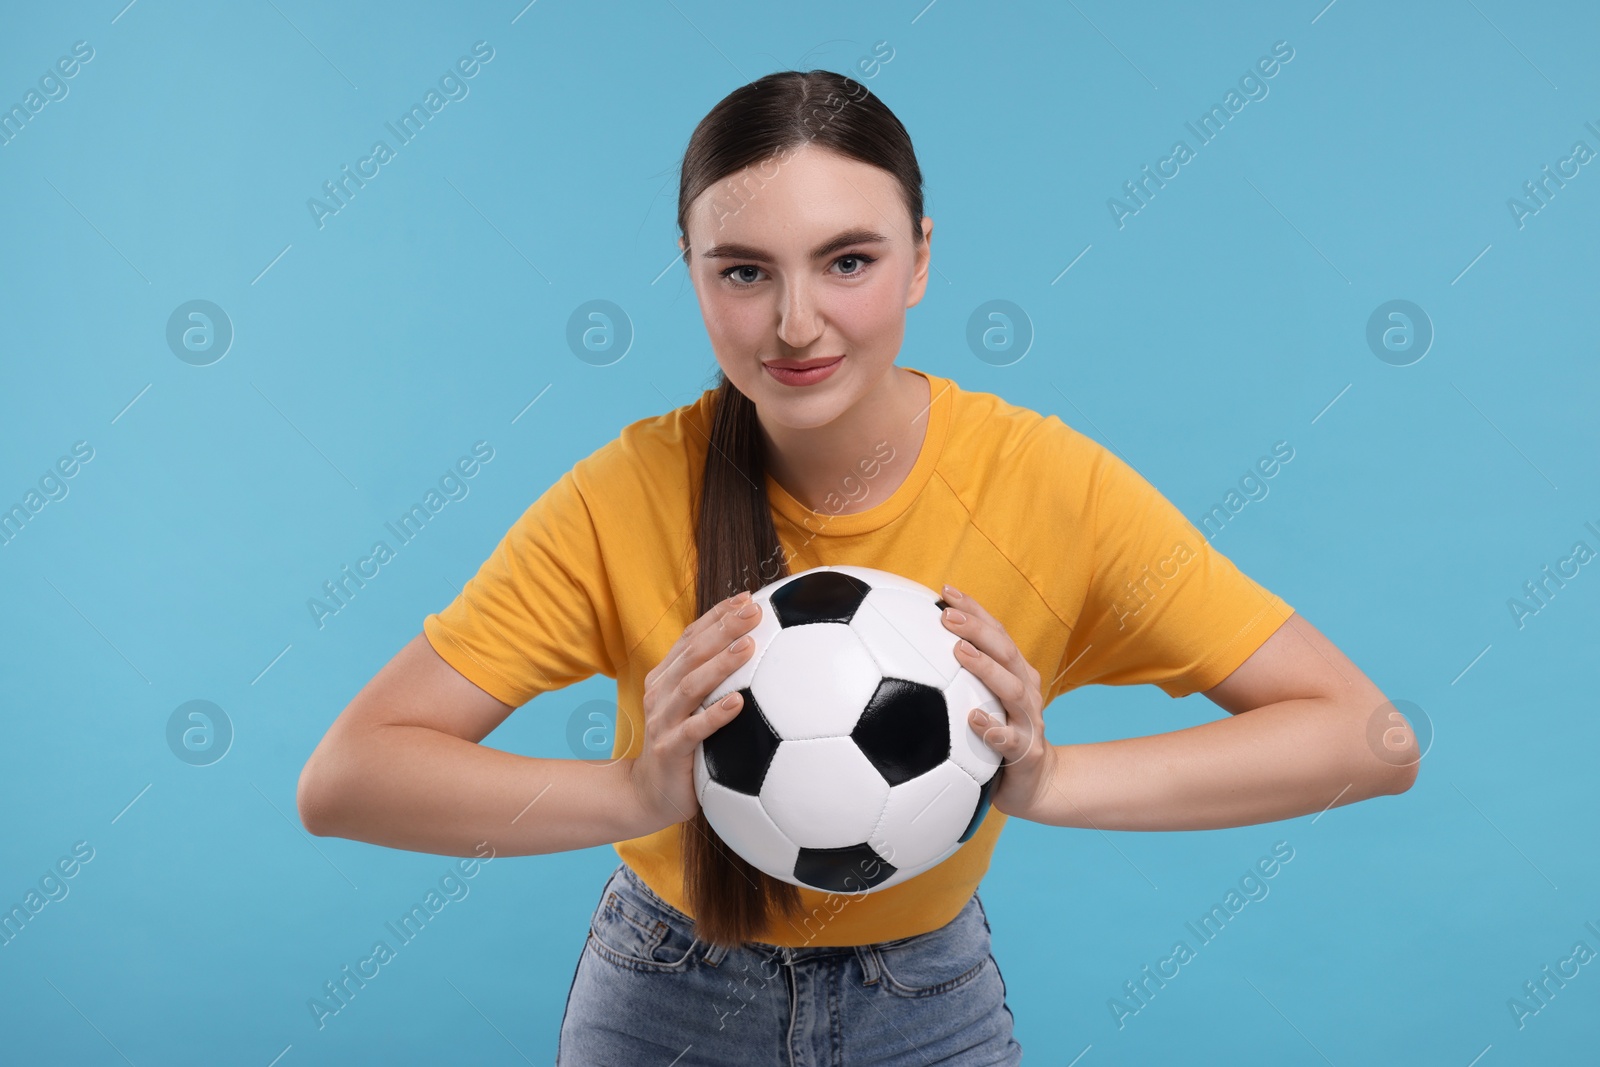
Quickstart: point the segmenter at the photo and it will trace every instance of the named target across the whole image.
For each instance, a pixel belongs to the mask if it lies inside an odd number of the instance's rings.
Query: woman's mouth
[[[782,384],[793,386],[803,386],[817,383],[829,377],[845,357],[841,356],[826,360],[815,360],[802,362],[783,360],[763,364],[768,373]]]

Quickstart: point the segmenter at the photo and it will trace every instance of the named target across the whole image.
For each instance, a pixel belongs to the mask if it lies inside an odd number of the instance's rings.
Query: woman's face
[[[810,144],[741,171],[706,189],[691,206],[688,222],[691,276],[716,359],[730,382],[755,403],[764,422],[800,429],[825,425],[853,406],[885,377],[901,348],[906,309],[918,303],[925,290],[932,219],[921,220],[925,240],[916,246],[898,182],[886,171]],[[808,385],[786,384],[765,368],[768,361],[824,361],[844,357],[826,378]]]

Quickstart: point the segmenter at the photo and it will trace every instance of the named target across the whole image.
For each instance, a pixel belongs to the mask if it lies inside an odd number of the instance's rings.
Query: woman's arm
[[[484,692],[438,656],[424,635],[415,636],[361,691],[330,728],[305,765],[299,781],[297,804],[304,825],[314,835],[344,837],[407,850],[459,856],[477,855],[477,845],[487,841],[497,855],[530,855],[584,848],[642,836],[662,827],[644,811],[630,782],[633,760],[601,761],[525,757],[478,744],[514,709]]]
[[[1178,830],[1232,827],[1281,820],[1379,795],[1405,792],[1415,780],[1420,755],[1410,726],[1372,682],[1311,624],[1295,613],[1233,673],[1204,693],[1232,717],[1169,733],[1097,743],[1057,746],[1045,740],[1041,678],[999,622],[977,601],[945,584],[943,625],[961,638],[956,657],[999,698],[1005,713],[1003,722],[971,708],[967,720],[1003,762],[1005,773],[990,802],[1009,815],[1054,825],[1117,830]]]
[[[1234,672],[1204,695],[1232,714],[1228,718],[1162,734],[1097,743],[1057,745],[1048,784],[1028,818],[1055,825],[1103,829],[1156,831],[1230,827],[1287,819],[1376,796],[1405,792],[1415,781],[1419,756],[1414,736],[1377,687],[1317,629],[1296,613]]]

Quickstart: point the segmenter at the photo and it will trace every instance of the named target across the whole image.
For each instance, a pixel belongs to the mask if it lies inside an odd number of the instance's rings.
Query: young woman
[[[602,890],[566,1002],[558,1064],[1011,1064],[1021,1057],[977,886],[1008,816],[1073,827],[1132,830],[1203,829],[1279,820],[1410,788],[1415,744],[1376,686],[1288,604],[1244,575],[1128,464],[1059,420],[896,362],[907,311],[925,294],[932,229],[909,136],[892,113],[858,83],[825,71],[775,73],[730,93],[697,126],[682,161],[678,240],[722,375],[696,402],[636,423],[575,466],[528,508],[459,596],[371,680],[329,730],[300,777],[299,811],[311,832],[465,857],[486,842],[496,855],[540,854],[613,842],[621,861]],[[761,621],[747,594],[784,575],[832,563],[887,569],[942,591],[956,656],[1003,701],[1005,726],[973,709],[969,725],[1007,764],[989,816],[951,859],[885,891],[844,896],[803,889],[764,875],[720,842],[699,808],[691,775],[695,746],[741,713],[738,701],[700,713],[700,704],[751,652],[740,640]],[[1174,697],[1201,691],[1232,716],[1170,733],[1080,746],[1047,743],[1041,710],[1061,693],[1089,684],[1154,683]],[[478,744],[518,705],[599,672],[618,681],[619,725],[613,761],[525,758]],[[1381,716],[1383,747],[1368,740]]]

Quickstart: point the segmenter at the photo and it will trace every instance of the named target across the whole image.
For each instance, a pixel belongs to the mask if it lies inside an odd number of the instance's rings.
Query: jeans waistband
[[[873,945],[797,946],[783,946],[757,941],[745,941],[743,946],[767,958],[774,958],[788,966],[816,958],[854,954],[858,956],[870,973],[875,972]],[[653,906],[686,931],[693,931],[693,919],[661,898],[626,862],[620,862],[614,876],[622,879],[629,889],[645,899]],[[704,949],[702,956],[708,964],[715,966],[731,951],[731,947],[702,942]]]

